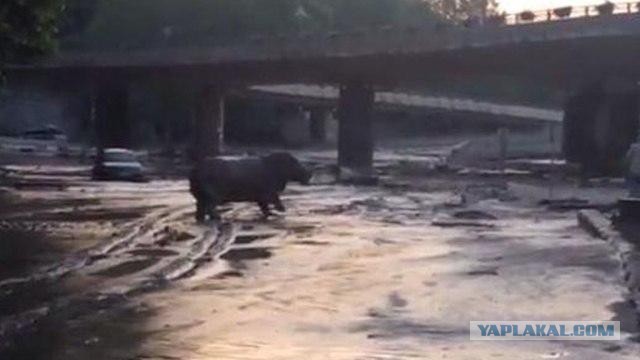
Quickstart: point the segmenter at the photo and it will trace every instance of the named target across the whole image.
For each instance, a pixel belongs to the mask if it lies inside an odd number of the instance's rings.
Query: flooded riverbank
[[[47,254],[51,257],[36,266],[14,267],[5,276],[2,298],[8,305],[2,328],[7,330],[10,317],[32,315],[31,332],[5,348],[11,359],[301,359],[503,358],[508,359],[633,359],[640,351],[637,336],[637,315],[620,280],[617,258],[607,243],[591,238],[577,226],[575,210],[551,211],[537,202],[549,194],[545,182],[535,178],[474,177],[442,174],[419,178],[395,175],[393,165],[388,165],[389,176],[380,186],[366,187],[317,182],[309,187],[293,186],[284,195],[287,216],[262,221],[258,208],[250,204],[235,204],[224,213],[225,225],[196,225],[193,219],[193,202],[183,180],[154,181],[148,184],[76,183],[65,190],[21,190],[10,210],[0,212],[5,224],[31,223],[46,227],[44,244],[59,246],[61,250],[23,248],[25,254]],[[625,341],[613,343],[593,342],[469,342],[470,320],[620,320]],[[18,303],[36,293],[32,288],[56,290],[33,302]],[[557,184],[555,191],[570,197],[569,184]],[[42,208],[24,205],[35,199],[47,199]],[[13,298],[10,294],[25,285],[24,294]]]

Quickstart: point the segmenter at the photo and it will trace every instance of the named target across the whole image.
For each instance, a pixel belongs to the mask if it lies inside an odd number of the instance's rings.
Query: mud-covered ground
[[[619,264],[613,248],[579,230],[572,206],[539,206],[540,199],[578,197],[590,199],[596,206],[607,207],[623,190],[612,186],[578,190],[568,180],[547,180],[516,172],[510,177],[464,172],[460,174],[429,172],[426,160],[415,154],[383,153],[379,158],[379,170],[386,175],[379,186],[336,185],[330,175],[319,172],[312,187],[291,186],[285,194],[286,216],[264,221],[251,203],[228,206],[222,224],[197,225],[193,220],[193,203],[184,180],[157,180],[144,184],[86,182],[86,167],[71,165],[10,167],[12,181],[4,181],[0,196],[0,359],[508,359],[638,359],[638,315],[620,278]],[[619,342],[469,342],[469,320],[621,320],[624,340]],[[324,154],[305,154],[319,168],[331,157]]]

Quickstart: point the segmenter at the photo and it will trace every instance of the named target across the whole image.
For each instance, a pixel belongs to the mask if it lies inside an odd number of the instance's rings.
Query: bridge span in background
[[[375,108],[382,110],[393,110],[426,112],[430,110],[440,112],[476,113],[512,119],[519,122],[552,123],[563,123],[564,112],[560,110],[528,106],[501,104],[464,98],[457,98],[438,96],[428,96],[395,92],[375,92]],[[255,86],[240,95],[250,98],[260,98],[309,105],[329,105],[336,104],[340,94],[340,88],[329,86],[298,84],[285,85]]]

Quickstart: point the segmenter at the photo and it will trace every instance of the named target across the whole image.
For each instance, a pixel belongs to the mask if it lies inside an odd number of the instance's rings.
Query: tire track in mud
[[[187,211],[187,206],[172,208],[153,211],[142,219],[133,222],[132,224],[126,225],[125,229],[117,236],[93,247],[68,256],[62,260],[53,264],[46,265],[36,270],[29,276],[17,278],[11,278],[0,281],[0,295],[9,291],[14,287],[29,283],[45,281],[52,281],[60,278],[72,272],[77,271],[114,252],[128,247],[138,239],[142,237],[148,236],[153,229],[155,224],[168,222],[184,215]]]
[[[177,280],[194,273],[199,266],[207,260],[213,259],[224,251],[227,246],[232,243],[235,235],[234,225],[230,223],[223,223],[207,230],[190,242],[189,250],[183,255],[133,281],[129,278],[123,283],[112,284],[101,290],[88,289],[79,294],[74,294],[53,300],[36,308],[14,315],[6,317],[0,321],[0,354],[11,349],[16,339],[35,334],[40,326],[49,319],[56,318],[75,318],[90,314],[97,309],[104,310],[122,303],[137,295],[147,292],[157,290],[171,282]],[[85,253],[104,254],[121,253],[135,243],[136,235],[141,234],[149,235],[156,228],[149,224],[149,219],[145,220],[137,228],[121,239],[88,251]],[[165,224],[169,219],[178,219],[186,214],[185,210],[171,214],[165,208],[162,218]],[[81,269],[77,267],[67,269],[67,273]],[[85,263],[83,267],[89,267],[91,263]],[[97,287],[105,284],[99,283]]]

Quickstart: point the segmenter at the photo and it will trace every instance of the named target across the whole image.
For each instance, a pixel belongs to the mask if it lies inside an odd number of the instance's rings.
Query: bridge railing
[[[640,1],[632,2],[604,2],[596,5],[576,6],[567,6],[550,9],[532,11],[530,10],[525,10],[518,13],[510,14],[498,14],[490,16],[484,21],[484,25],[512,25],[565,20],[586,17],[605,16],[617,14],[625,14],[640,13]],[[469,18],[468,24],[472,24],[474,20]]]

